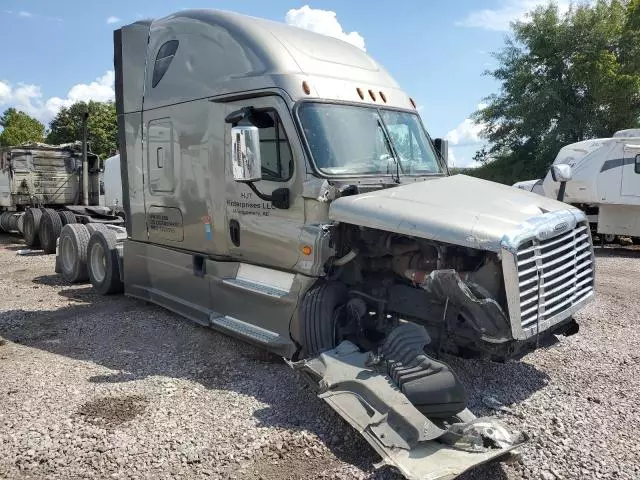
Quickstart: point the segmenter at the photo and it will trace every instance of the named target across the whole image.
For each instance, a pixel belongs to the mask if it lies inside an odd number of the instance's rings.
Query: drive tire
[[[108,227],[104,224],[100,223],[88,223],[84,225],[86,226],[86,227],[89,232],[90,236],[93,235],[94,232],[98,231],[102,232],[109,231]]]
[[[59,213],[52,209],[44,209],[40,223],[39,236],[42,249],[47,254],[52,254],[56,252],[56,240],[60,235],[63,226]]]
[[[116,248],[117,242],[116,234],[108,229],[103,230],[96,230],[90,237],[87,249],[87,268],[90,281],[94,289],[103,295],[115,294],[123,292],[123,284],[120,279],[118,253]]]
[[[17,229],[18,219],[19,219],[21,215],[20,214],[12,213],[14,214],[10,214],[7,220],[8,231],[11,232],[15,232],[19,229]]]
[[[78,283],[88,280],[87,263],[87,248],[90,236],[88,231],[84,224],[66,224],[62,229],[60,236],[59,249],[58,255],[59,259],[60,274],[65,280],[71,283]]]
[[[69,224],[73,224],[77,223],[77,220],[75,214],[74,214],[70,211],[66,210],[62,210],[58,212],[62,225],[63,226]]]
[[[40,223],[42,216],[42,209],[38,208],[29,208],[24,215],[24,220],[23,235],[27,246],[34,249],[40,247],[40,240],[38,235]]]
[[[300,313],[303,347],[302,357],[314,356],[321,352],[335,347],[336,341],[334,327],[337,309],[346,303],[347,297],[347,289],[344,284],[337,282],[325,282],[313,286],[306,294],[300,306]]]
[[[0,233],[4,233],[4,232],[8,233],[8,219],[10,215],[8,212],[3,212],[1,213],[0,214]]]
[[[24,233],[24,214],[20,214],[16,216],[16,228],[19,234],[21,235],[25,234]]]

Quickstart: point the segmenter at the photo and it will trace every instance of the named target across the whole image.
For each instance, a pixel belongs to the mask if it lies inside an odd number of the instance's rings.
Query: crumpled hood
[[[351,224],[469,247],[498,252],[501,248],[501,241],[504,236],[520,230],[525,222],[545,213],[563,210],[576,210],[569,205],[520,189],[463,175],[454,175],[399,186],[378,191],[339,198],[331,203],[329,214],[330,219]]]

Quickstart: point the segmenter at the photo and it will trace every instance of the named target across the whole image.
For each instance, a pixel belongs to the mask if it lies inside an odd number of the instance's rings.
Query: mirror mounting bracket
[[[290,192],[288,188],[279,188],[274,190],[271,195],[266,195],[260,192],[252,181],[245,184],[262,200],[271,202],[273,206],[279,209],[288,209],[290,206]]]

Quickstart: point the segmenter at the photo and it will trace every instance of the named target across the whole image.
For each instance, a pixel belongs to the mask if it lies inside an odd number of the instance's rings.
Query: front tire
[[[347,297],[347,289],[344,284],[337,282],[323,282],[312,287],[306,294],[300,306],[300,316],[302,327],[303,357],[314,356],[321,352],[336,347],[335,326],[339,309],[345,304]]]

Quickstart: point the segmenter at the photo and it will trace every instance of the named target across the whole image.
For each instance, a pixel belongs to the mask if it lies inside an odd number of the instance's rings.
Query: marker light
[[[410,97],[410,102],[414,109],[416,108],[416,105],[413,99],[411,98]]]
[[[312,251],[312,247],[308,245],[306,245],[302,247],[302,251],[303,255],[307,256],[311,255]]]
[[[305,94],[309,95],[311,92],[310,88],[307,82],[305,81],[303,81],[302,84],[303,90]]]
[[[386,95],[381,91],[380,90],[379,94],[384,103],[386,103],[387,102]]]
[[[368,91],[370,96],[373,101],[376,101],[376,97],[374,92],[371,89]]]
[[[363,101],[364,99],[364,94],[361,88],[357,87],[356,89],[358,94]]]

